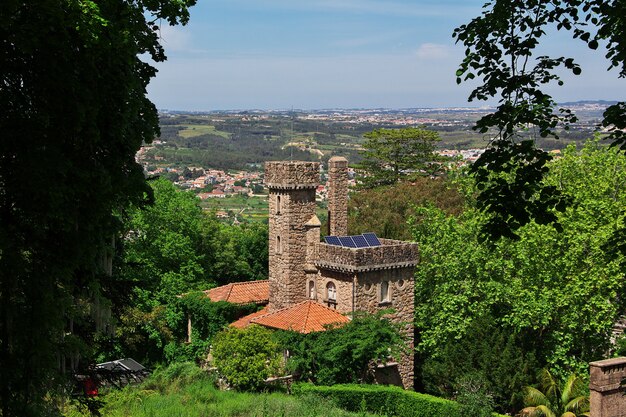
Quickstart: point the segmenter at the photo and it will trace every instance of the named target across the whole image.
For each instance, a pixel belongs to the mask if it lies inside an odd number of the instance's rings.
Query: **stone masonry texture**
[[[413,388],[414,366],[414,331],[413,326],[414,300],[414,269],[418,261],[418,246],[414,243],[385,239],[381,239],[381,246],[364,248],[345,248],[320,242],[320,223],[315,214],[315,189],[319,182],[319,164],[311,162],[287,161],[283,162],[267,162],[265,166],[265,182],[269,189],[269,277],[270,285],[269,308],[271,312],[290,306],[312,297],[319,302],[347,315],[356,311],[376,313],[382,310],[394,309],[389,318],[400,325],[406,340],[407,353],[396,359],[400,379],[405,388]],[[329,205],[330,235],[347,235],[347,160],[343,158],[332,158],[329,162]],[[336,288],[336,300],[329,300],[327,288],[330,283]],[[382,288],[388,288],[388,299],[382,299]],[[313,291],[309,291],[312,283]]]
[[[620,382],[626,377],[626,358],[620,357],[590,363],[590,417],[626,417],[626,400],[625,391]]]
[[[282,163],[278,162],[267,162],[265,168],[265,181],[270,191],[269,200],[269,269],[270,293],[269,310],[273,311],[294,305],[306,299],[306,273],[303,267],[306,262],[307,247],[306,243],[307,229],[305,225],[315,214],[315,189],[319,181],[319,163],[291,161]]]
[[[328,213],[329,235],[340,236],[348,235],[348,223],[348,161],[342,157],[332,157],[328,163],[329,188],[328,193]]]

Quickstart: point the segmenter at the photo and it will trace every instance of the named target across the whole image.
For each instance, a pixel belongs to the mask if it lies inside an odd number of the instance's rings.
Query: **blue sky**
[[[484,105],[484,103],[466,103],[472,85],[456,85],[454,72],[462,58],[463,48],[454,44],[451,34],[454,28],[479,15],[484,0],[305,0],[199,0],[191,10],[191,21],[186,27],[161,27],[161,35],[169,61],[156,65],[159,72],[148,88],[149,96],[160,109],[185,110],[362,108],[386,107],[391,108]],[[625,80],[618,80],[615,72],[607,73],[602,53],[586,51],[582,44],[562,36],[550,40],[546,48],[577,57],[583,68],[583,75],[570,82],[571,77],[565,77],[566,85],[551,91],[558,101],[623,98]]]

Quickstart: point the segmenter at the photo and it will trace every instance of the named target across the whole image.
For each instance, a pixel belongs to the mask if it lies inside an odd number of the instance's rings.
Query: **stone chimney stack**
[[[328,213],[329,235],[340,236],[348,235],[348,208],[347,204],[348,192],[348,162],[346,158],[334,156],[328,162],[329,187],[328,194]]]

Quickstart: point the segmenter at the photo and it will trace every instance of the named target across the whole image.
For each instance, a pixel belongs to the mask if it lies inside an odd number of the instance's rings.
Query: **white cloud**
[[[451,55],[450,47],[445,45],[430,43],[425,43],[420,45],[416,53],[417,57],[421,60],[435,60],[449,58]]]

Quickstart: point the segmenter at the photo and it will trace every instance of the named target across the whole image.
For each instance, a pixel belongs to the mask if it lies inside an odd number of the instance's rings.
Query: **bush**
[[[398,387],[390,386],[349,384],[330,386],[316,386],[309,384],[295,384],[292,391],[298,396],[314,394],[331,401],[346,410],[356,412],[362,411],[389,416],[404,417],[468,417],[461,414],[461,407],[456,402],[424,394],[404,390]]]
[[[259,391],[265,388],[264,380],[278,371],[280,363],[279,347],[272,337],[272,331],[254,324],[244,329],[230,328],[218,334],[214,339],[212,353],[215,364],[219,371],[235,389],[247,391]]]

